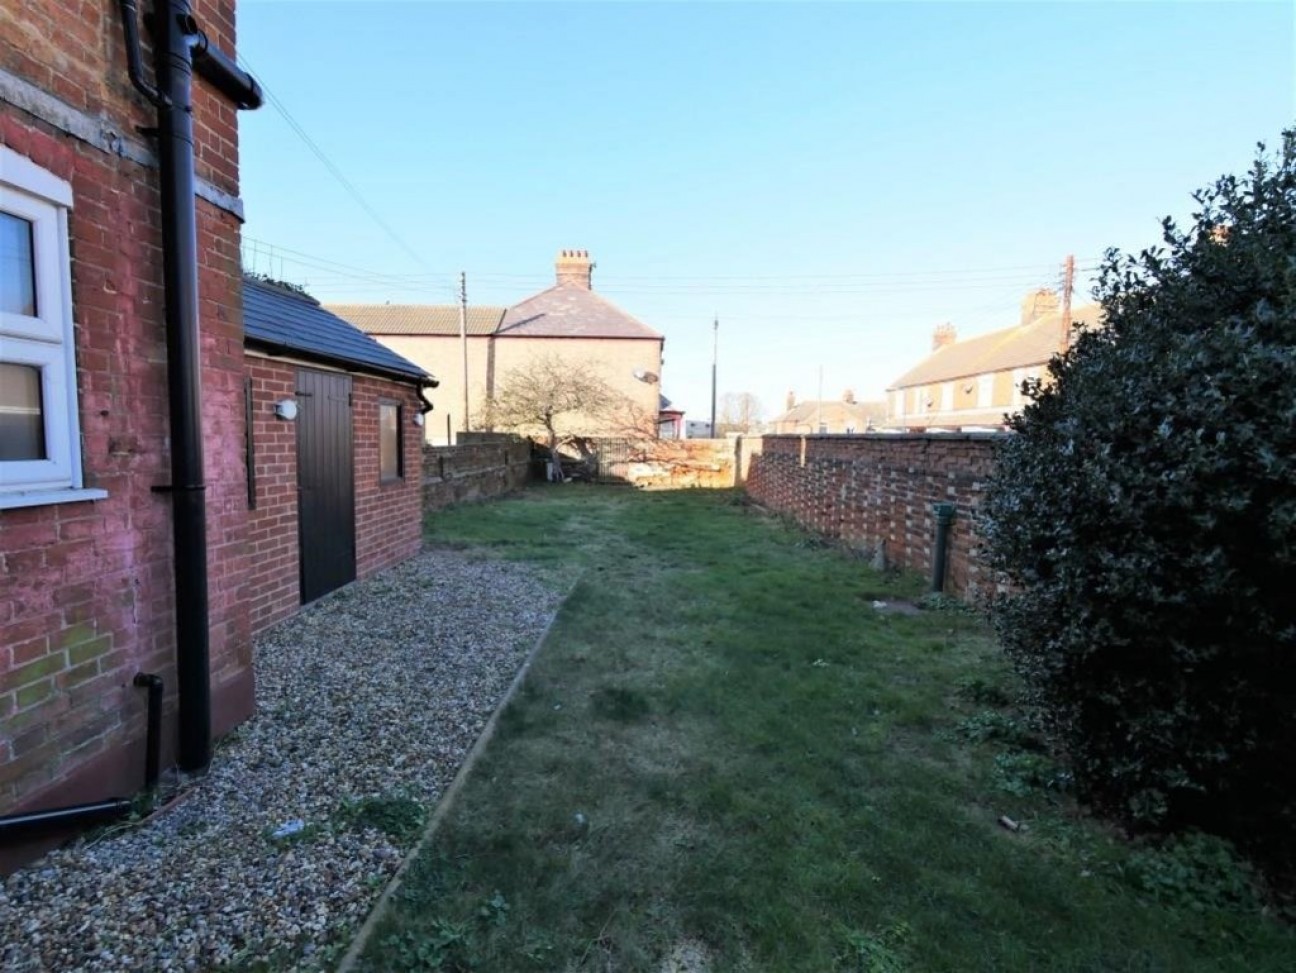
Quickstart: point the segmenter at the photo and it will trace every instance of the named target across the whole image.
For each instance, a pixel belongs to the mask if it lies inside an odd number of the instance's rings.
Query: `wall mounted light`
[[[295,399],[283,399],[275,403],[274,408],[274,413],[277,418],[286,421],[293,421],[297,417],[299,409],[298,405]]]
[[[423,427],[425,420],[423,414],[416,411],[412,418],[413,424],[418,427]]]

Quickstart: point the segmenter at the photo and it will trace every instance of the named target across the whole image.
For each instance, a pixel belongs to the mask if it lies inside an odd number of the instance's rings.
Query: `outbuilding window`
[[[0,145],[0,509],[104,497],[104,490],[83,491],[82,484],[68,235],[68,212],[72,205],[71,185],[11,150]]]
[[[379,404],[379,456],[380,482],[388,482],[401,479],[404,475],[403,407],[399,402],[383,400]]]

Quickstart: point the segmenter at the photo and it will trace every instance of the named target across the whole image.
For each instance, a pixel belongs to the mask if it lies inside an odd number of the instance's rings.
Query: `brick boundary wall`
[[[515,437],[479,434],[471,436],[464,434],[465,443],[453,446],[425,446],[423,450],[423,499],[425,511],[439,509],[461,502],[485,499],[505,495],[521,489],[529,479],[531,468],[531,445],[529,440]]]
[[[939,435],[777,436],[744,440],[741,477],[747,495],[768,509],[788,516],[807,529],[864,551],[878,563],[931,575],[935,530],[934,503],[951,502],[957,507],[950,535],[945,592],[970,599],[991,589],[993,582],[978,556],[973,514],[980,503],[986,481],[995,464],[995,449],[1007,433]]]
[[[696,488],[709,489],[727,489],[735,486],[737,465],[742,449],[742,439],[670,439],[648,440],[593,439],[591,443],[600,457],[600,480],[627,483],[640,489],[661,490]]]

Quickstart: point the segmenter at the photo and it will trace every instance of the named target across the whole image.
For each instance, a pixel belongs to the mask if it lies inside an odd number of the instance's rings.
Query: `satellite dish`
[[[647,378],[647,373],[643,368],[638,368],[633,371],[633,377],[638,380],[642,381]]]

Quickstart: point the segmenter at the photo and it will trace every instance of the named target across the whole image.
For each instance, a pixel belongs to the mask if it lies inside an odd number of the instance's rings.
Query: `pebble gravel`
[[[363,798],[412,797],[430,813],[554,612],[560,597],[525,566],[477,559],[462,552],[437,549],[332,594],[259,637],[254,645],[258,714],[219,744],[208,775],[185,783],[178,800],[140,825],[116,828],[56,851],[4,881],[0,891],[0,969],[7,971],[201,970],[224,967],[318,970],[335,962],[415,839],[397,839],[346,812]]]

